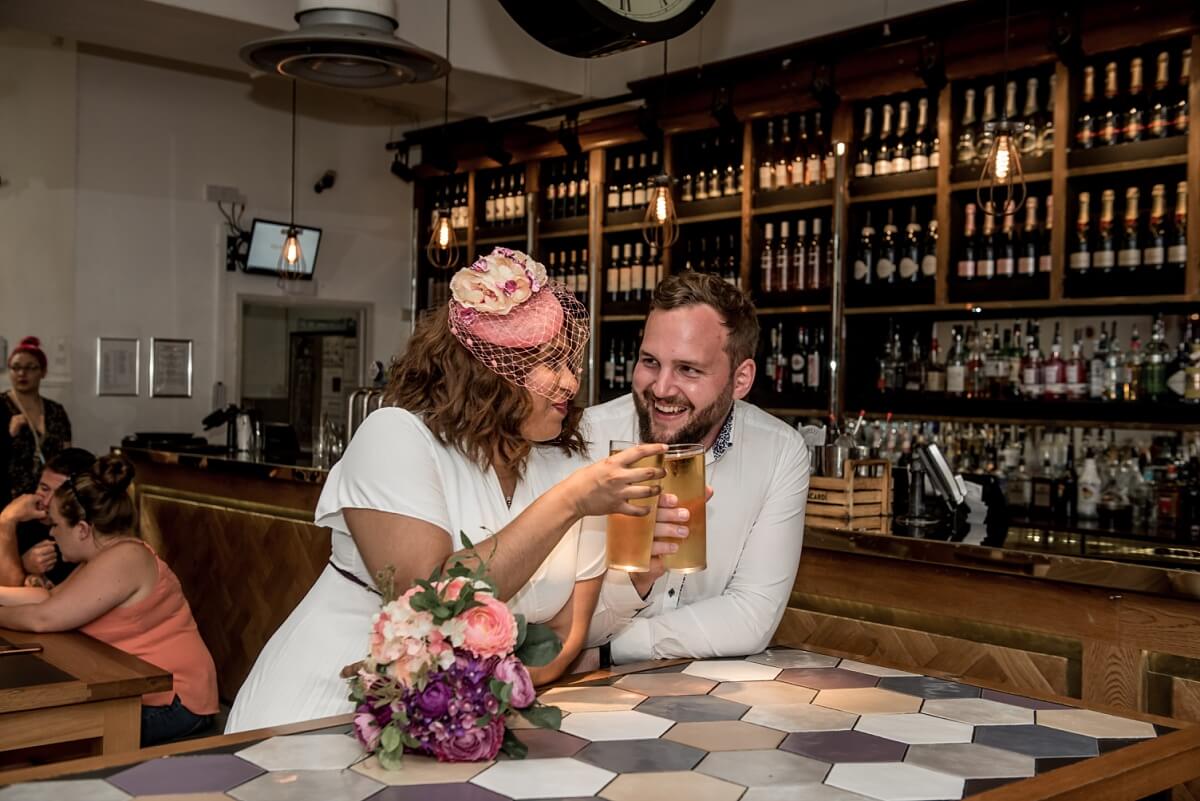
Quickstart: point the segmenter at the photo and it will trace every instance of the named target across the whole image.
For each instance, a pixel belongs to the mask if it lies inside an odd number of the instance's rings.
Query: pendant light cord
[[[444,81],[444,97],[443,126],[444,132],[448,125],[449,82],[452,68],[448,66]],[[445,31],[445,57],[449,65],[450,45],[450,24],[451,0],[446,0]]]
[[[1006,92],[1009,76],[1009,50],[1010,34],[1009,30],[1010,16],[1010,0],[1005,0],[1004,37],[1004,53],[1003,57],[1004,71],[1004,81]],[[1007,107],[1006,105],[1002,118],[1005,123],[1009,121],[1007,118]]]
[[[295,204],[296,138],[297,123],[296,119],[297,97],[297,81],[293,78],[291,89],[291,164],[290,207],[289,228],[294,228]]]

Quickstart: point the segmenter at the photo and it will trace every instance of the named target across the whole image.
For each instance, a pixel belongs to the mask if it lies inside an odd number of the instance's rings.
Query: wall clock
[[[566,55],[589,58],[601,56],[677,37],[697,24],[711,8],[715,0],[500,0],[502,6],[523,29],[541,43]]]

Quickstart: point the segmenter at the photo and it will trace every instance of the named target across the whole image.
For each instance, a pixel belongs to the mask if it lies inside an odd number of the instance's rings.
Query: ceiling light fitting
[[[281,231],[284,237],[277,266],[280,286],[286,288],[288,282],[298,280],[308,272],[308,265],[304,256],[299,237],[299,231],[295,224],[296,129],[297,123],[297,85],[293,79],[291,89],[291,153],[289,225]]]

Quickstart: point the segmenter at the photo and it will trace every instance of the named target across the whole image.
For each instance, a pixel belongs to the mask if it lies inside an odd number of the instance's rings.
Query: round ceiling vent
[[[254,68],[316,83],[343,88],[368,89],[433,80],[446,74],[451,66],[444,58],[396,37],[394,32],[398,26],[393,0],[300,0],[295,18],[299,25],[297,30],[246,44],[240,51],[240,57]]]

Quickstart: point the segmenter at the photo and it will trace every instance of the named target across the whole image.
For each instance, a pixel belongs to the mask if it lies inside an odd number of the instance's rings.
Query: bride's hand
[[[644,458],[666,452],[667,445],[650,443],[631,447],[577,470],[561,483],[577,516],[598,516],[617,513],[640,517],[651,512],[654,506],[634,506],[630,500],[648,498],[658,494],[658,486],[642,486],[639,482],[661,480],[666,474],[662,468],[636,468],[631,465]]]

